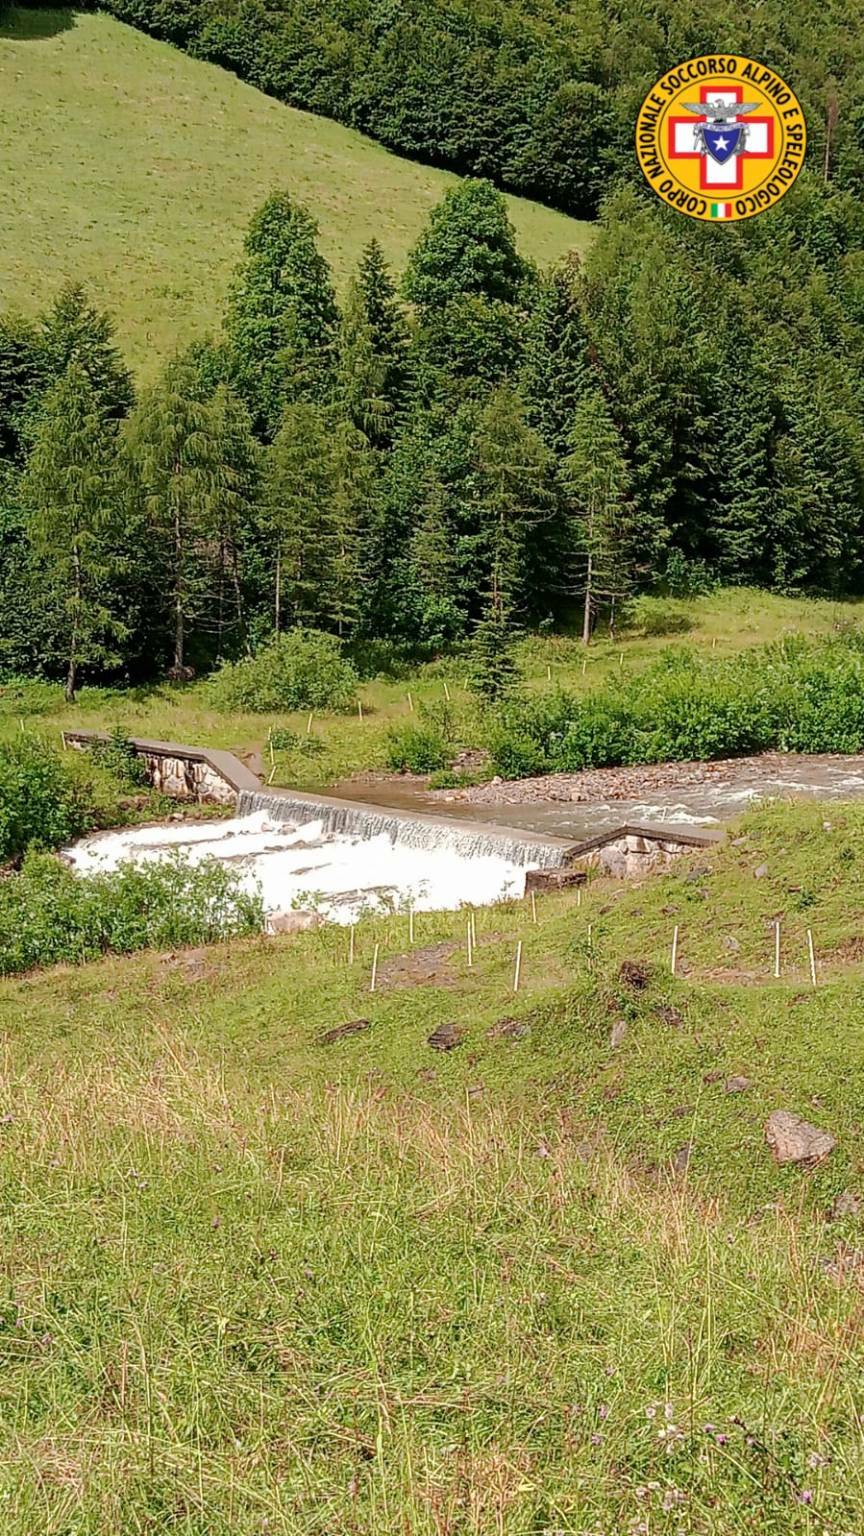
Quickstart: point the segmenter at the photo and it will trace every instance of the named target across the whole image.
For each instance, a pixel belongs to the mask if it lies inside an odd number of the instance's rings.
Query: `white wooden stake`
[[[467,962],[470,969],[473,965],[473,960],[472,937],[471,921],[469,916],[467,924]]]
[[[547,664],[547,680],[551,681],[551,665]]]
[[[532,889],[531,894],[532,920],[535,925],[537,922],[536,899],[535,893]]]
[[[362,701],[358,698],[358,713],[359,719],[362,723],[363,718],[363,714]]]
[[[409,712],[413,712],[414,710],[413,701],[411,692],[408,692],[407,697]]]
[[[414,942],[414,910],[412,906],[409,910],[409,944],[413,946]]]
[[[780,975],[780,921],[775,919],[774,972],[774,977],[779,979]]]
[[[679,926],[676,924],[674,928],[671,951],[671,972],[673,976],[676,974],[677,954],[679,931]]]
[[[619,667],[623,669],[624,654],[622,650],[619,656]]]
[[[268,743],[271,768],[275,766],[275,760],[272,739],[272,732],[268,734]]]
[[[717,648],[716,647],[716,635],[712,640],[712,650]]]
[[[470,917],[473,949],[476,953],[477,944],[475,913],[471,910]]]
[[[377,942],[374,947],[370,986],[370,991],[374,993],[376,986],[377,971],[379,950],[379,945]]]
[[[355,947],[355,932],[356,924],[352,924],[350,928],[349,941],[348,965],[353,965],[354,961]]]
[[[311,735],[313,719],[313,715],[314,714],[310,713],[308,718],[307,727],[307,735]]]
[[[582,666],[582,675],[585,676],[587,667],[587,658],[584,658]]]
[[[817,975],[812,932],[808,927],[807,932],[811,978],[814,989],[817,985]]]
[[[450,701],[450,695],[448,685],[445,679],[443,685],[445,696],[448,702]]]
[[[519,940],[517,944],[515,962],[513,989],[514,993],[518,991],[520,982],[522,951],[522,940]]]

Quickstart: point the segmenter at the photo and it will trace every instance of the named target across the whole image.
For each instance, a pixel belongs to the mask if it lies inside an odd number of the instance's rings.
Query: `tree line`
[[[586,640],[601,613],[613,623],[628,592],[663,581],[679,590],[716,579],[827,593],[859,591],[864,580],[864,218],[856,200],[809,173],[772,213],[722,231],[675,216],[648,194],[625,186],[608,200],[589,253],[538,272],[520,256],[502,195],[487,181],[463,181],[432,212],[398,282],[372,241],[339,304],[311,216],[285,193],[273,194],[252,219],[219,334],[171,360],[153,384],[137,392],[106,315],[79,287],[68,286],[38,321],[0,317],[0,672],[64,676],[71,697],[81,678],[187,677],[300,624],[370,647],[381,641],[428,655],[470,640],[491,687],[506,672],[508,638],[516,625],[556,622],[578,603]]]
[[[854,190],[864,172],[864,0],[764,0],[755,7],[714,0],[582,0],[577,9],[553,0],[98,0],[103,10],[224,67],[284,102],[339,120],[370,135],[402,154],[473,175],[583,217],[593,217],[616,179],[639,180],[632,145],[636,108],[655,80],[674,64],[703,53],[742,53],[762,61],[786,77],[802,101],[808,124],[811,164],[838,187]]]

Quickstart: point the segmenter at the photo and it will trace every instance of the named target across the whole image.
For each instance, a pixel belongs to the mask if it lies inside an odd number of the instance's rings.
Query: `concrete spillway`
[[[565,865],[574,847],[570,839],[487,823],[480,825],[441,816],[403,811],[382,806],[296,792],[242,791],[237,800],[238,817],[262,814],[272,823],[290,823],[296,827],[311,823],[320,825],[322,837],[368,840],[385,838],[392,846],[421,852],[446,851],[461,859],[499,858],[520,868],[551,869]]]

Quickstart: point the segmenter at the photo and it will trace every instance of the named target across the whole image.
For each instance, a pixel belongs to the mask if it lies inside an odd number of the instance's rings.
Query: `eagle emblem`
[[[724,165],[736,154],[743,152],[746,147],[748,132],[747,125],[733,120],[757,110],[759,103],[730,101],[719,98],[701,103],[685,102],[681,103],[685,110],[706,119],[694,126],[694,134],[698,153],[710,156],[718,165]]]

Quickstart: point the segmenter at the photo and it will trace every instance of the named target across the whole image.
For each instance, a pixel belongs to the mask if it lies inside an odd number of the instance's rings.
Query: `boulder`
[[[779,1164],[792,1163],[806,1165],[814,1165],[825,1159],[836,1146],[836,1138],[793,1113],[785,1110],[776,1110],[769,1116],[765,1126],[765,1138]]]
[[[316,912],[298,910],[289,912],[275,911],[269,915],[267,923],[268,932],[274,934],[283,934],[300,932],[315,928],[321,924],[321,916]]]

